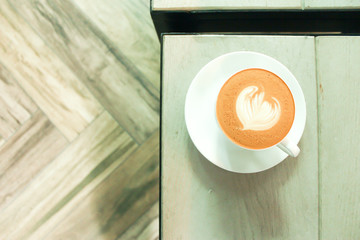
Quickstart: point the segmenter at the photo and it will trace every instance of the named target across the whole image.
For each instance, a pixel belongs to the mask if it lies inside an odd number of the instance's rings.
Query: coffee
[[[250,149],[263,149],[274,145],[280,142],[289,132],[293,123],[295,114],[295,105],[293,97],[288,87],[282,79],[273,73],[266,70],[253,68],[244,70],[237,73],[228,79],[221,89],[218,96],[216,107],[216,113],[218,122],[222,130],[232,141],[241,146]]]

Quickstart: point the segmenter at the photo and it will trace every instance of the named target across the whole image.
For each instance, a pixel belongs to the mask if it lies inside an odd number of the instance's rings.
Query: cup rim
[[[246,68],[239,71],[231,75],[224,83],[221,87],[218,94],[217,95],[217,100],[224,85],[228,82],[230,78],[239,73],[250,69],[258,69],[266,71],[271,73],[278,77],[285,84],[289,90],[291,94],[292,99],[294,103],[294,114],[291,126],[285,136],[282,138],[277,142],[269,147],[256,149],[246,147],[236,142],[231,138],[229,136],[222,127],[218,119],[217,112],[215,109],[216,115],[216,119],[219,126],[221,130],[229,140],[233,142],[237,146],[246,150],[255,151],[261,151],[269,149],[274,147],[281,143],[289,134],[294,124],[295,120],[296,110],[296,106],[295,101],[292,90],[291,89],[287,83],[277,74],[270,70],[258,67],[253,67],[255,68]],[[217,102],[216,100],[216,104],[215,108],[217,108]]]

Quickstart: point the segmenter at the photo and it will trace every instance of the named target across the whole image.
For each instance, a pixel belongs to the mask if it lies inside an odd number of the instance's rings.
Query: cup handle
[[[297,157],[300,152],[300,150],[298,146],[290,140],[287,138],[284,139],[276,146],[280,148],[280,149],[289,155],[293,157]]]

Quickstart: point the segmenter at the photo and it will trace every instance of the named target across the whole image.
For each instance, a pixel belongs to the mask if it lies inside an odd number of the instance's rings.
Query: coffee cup
[[[276,146],[287,154],[293,157],[299,156],[300,149],[288,136],[289,132],[293,125],[296,111],[293,93],[286,83],[277,75],[269,70],[258,68],[248,68],[240,71],[231,76],[222,86],[217,97],[216,106],[216,117],[219,125],[225,135],[233,142],[240,147],[252,151],[264,150]]]

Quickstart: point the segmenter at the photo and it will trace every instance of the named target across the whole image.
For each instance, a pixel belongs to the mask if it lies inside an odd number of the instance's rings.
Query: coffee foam
[[[295,104],[291,92],[281,78],[271,72],[261,69],[247,69],[233,75],[223,86],[218,96],[216,108],[217,119],[222,130],[232,141],[241,146],[252,149],[263,149],[274,145],[281,141],[287,134],[290,130],[295,117]]]

